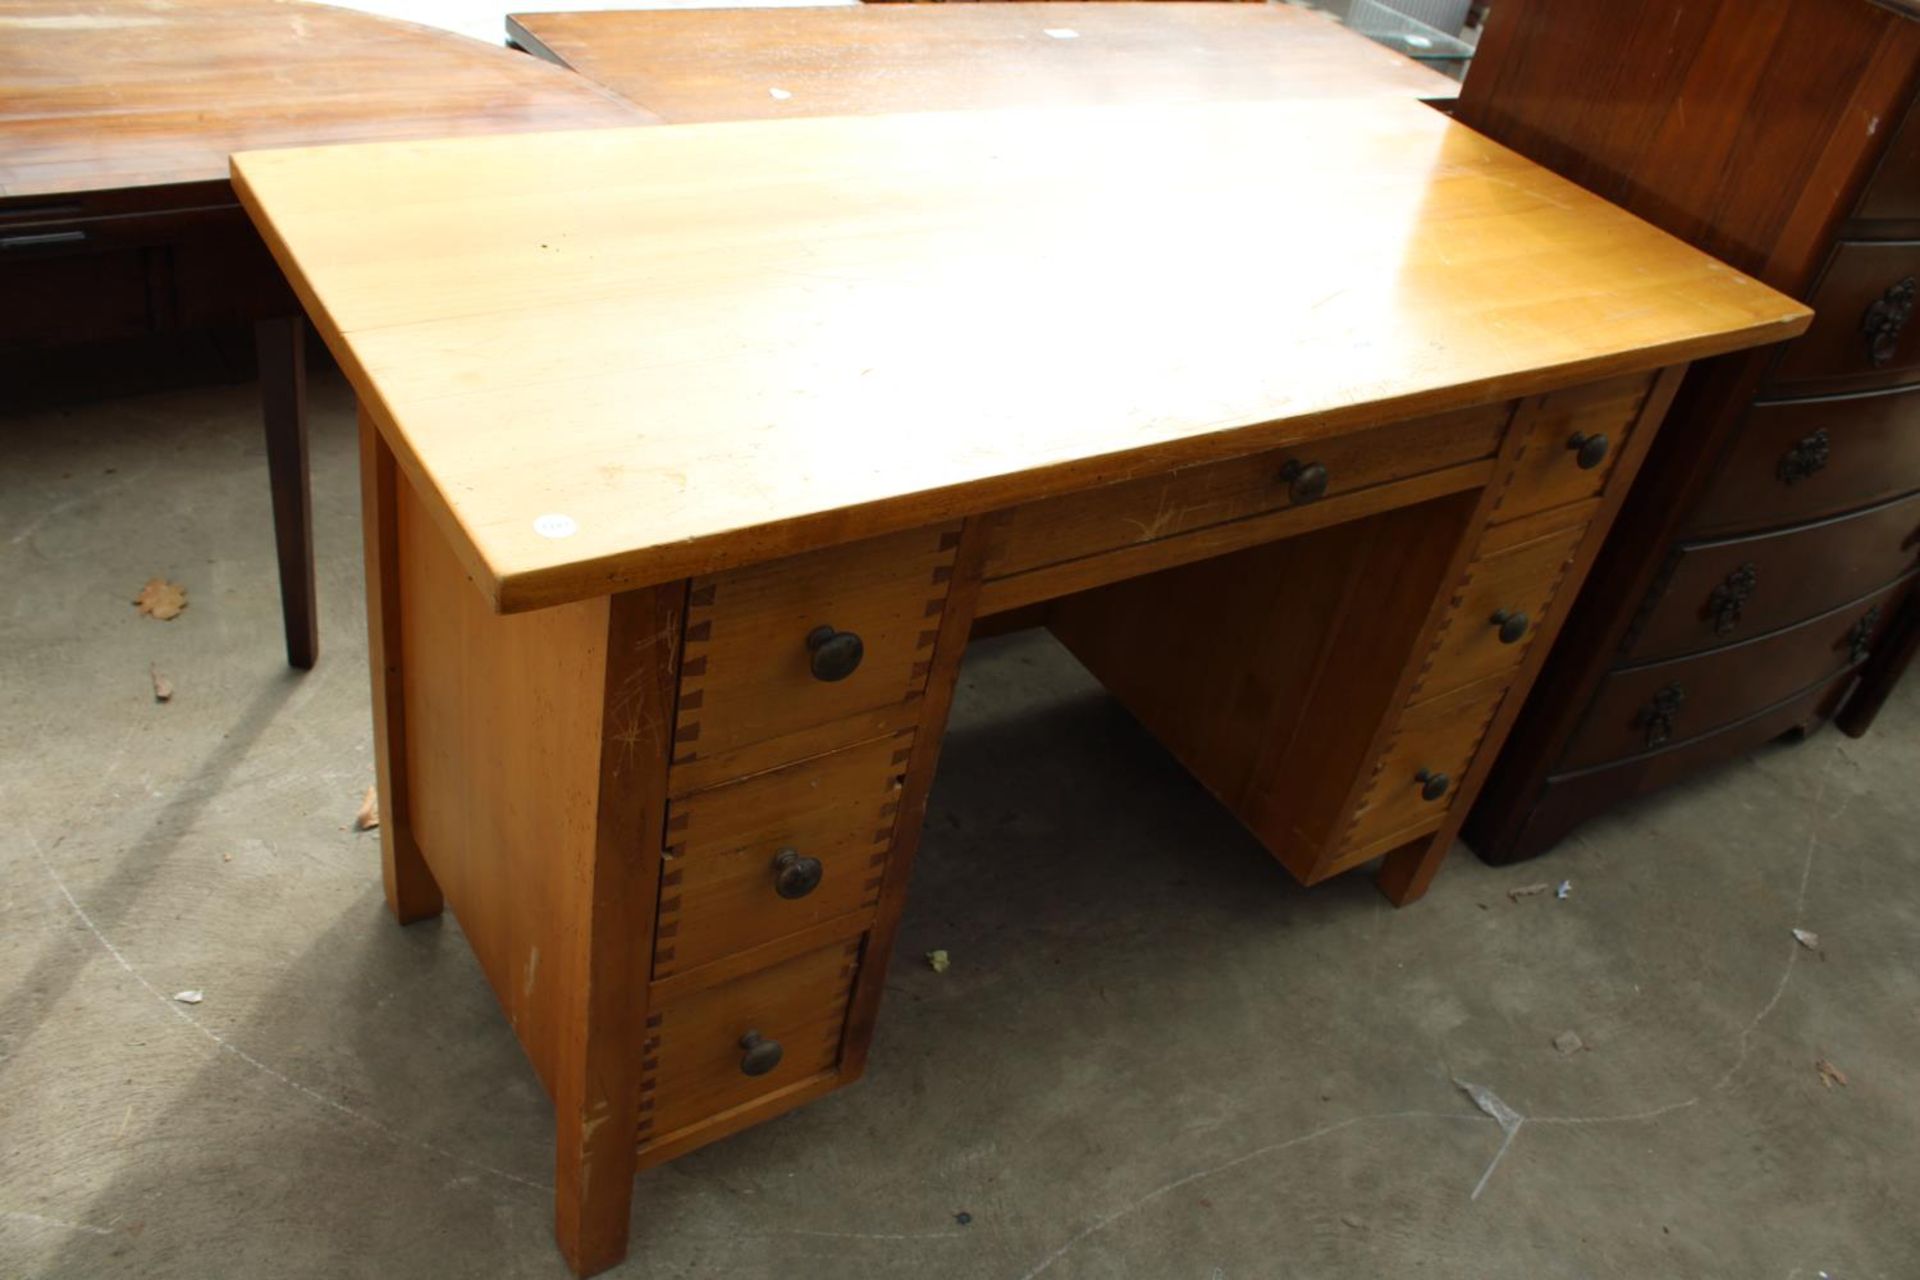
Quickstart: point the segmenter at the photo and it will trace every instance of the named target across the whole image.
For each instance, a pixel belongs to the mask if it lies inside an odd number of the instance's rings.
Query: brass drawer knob
[[[1514,645],[1524,638],[1530,626],[1530,620],[1524,612],[1501,609],[1492,614],[1489,620],[1490,624],[1498,628],[1498,638],[1502,645]]]
[[[1607,456],[1610,448],[1609,438],[1602,432],[1590,435],[1575,433],[1568,440],[1568,449],[1576,453],[1577,466],[1583,470],[1592,470],[1600,466]]]
[[[813,629],[806,638],[806,645],[810,653],[810,669],[814,678],[826,682],[836,682],[849,676],[858,668],[864,655],[864,643],[856,633],[839,631],[829,625],[822,625]]]
[[[1304,463],[1296,459],[1285,462],[1278,477],[1289,486],[1289,497],[1294,504],[1310,503],[1324,496],[1328,488],[1330,478],[1328,470],[1322,463]]]
[[[782,1061],[783,1049],[778,1041],[763,1037],[757,1030],[749,1030],[741,1038],[739,1043],[743,1053],[740,1066],[743,1073],[748,1076],[762,1076],[774,1070]]]
[[[794,848],[782,848],[773,861],[776,893],[784,899],[798,899],[806,896],[819,886],[823,877],[823,864],[818,858],[800,855]]]
[[[1448,775],[1431,771],[1427,769],[1421,769],[1415,776],[1415,780],[1421,784],[1421,796],[1424,801],[1436,801],[1445,796],[1449,789],[1451,781]]]

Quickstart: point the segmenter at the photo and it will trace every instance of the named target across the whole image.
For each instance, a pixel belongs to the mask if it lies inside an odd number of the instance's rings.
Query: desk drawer
[[[913,735],[909,731],[669,802],[653,978],[664,978],[841,916],[872,910],[876,905]]]
[[[996,524],[984,572],[989,579],[1161,539],[1314,500],[1490,457],[1495,451],[1512,406],[1501,403],[1333,439],[1312,442],[1027,504],[1003,513]]]
[[[1920,489],[1920,387],[1855,395],[1754,404],[1697,509],[1690,526],[1692,533],[1724,533],[1783,525],[1821,517]]]
[[[1601,493],[1652,389],[1655,375],[1638,374],[1580,386],[1548,395],[1533,409],[1523,406],[1514,430],[1527,434],[1513,472],[1499,496],[1492,519],[1497,524],[1587,499]]]
[[[924,688],[959,537],[956,523],[872,539],[697,579],[691,584],[675,731],[673,791],[685,791],[862,741],[912,722],[909,704]]]
[[[1920,562],[1920,494],[1840,517],[1779,532],[1679,546],[1663,577],[1666,584],[1648,599],[1622,647],[1622,655],[1643,661],[1697,652],[1747,639],[1825,612],[1889,583]]]
[[[1382,842],[1399,843],[1438,828],[1508,687],[1510,672],[1502,672],[1483,681],[1405,709],[1397,727],[1371,772],[1370,784],[1357,803],[1331,870],[1339,870],[1386,850]]]
[[[1910,323],[1916,302],[1916,278],[1920,276],[1920,241],[1845,241],[1838,243],[1809,303],[1816,313],[1808,332],[1785,345],[1769,380],[1769,387],[1795,394],[1896,385],[1915,380],[1920,360],[1920,327]]]
[[[835,943],[734,981],[674,998],[648,1015],[643,1043],[638,1135],[642,1146],[727,1110],[803,1082],[837,1066],[850,993],[860,957],[861,939]]]
[[[1414,696],[1418,703],[1517,667],[1533,641],[1587,528],[1583,524],[1476,560],[1458,590]]]
[[[1891,621],[1895,606],[1909,586],[1906,581],[1805,622],[1746,643],[1688,657],[1613,672],[1606,677],[1584,721],[1558,767],[1562,771],[1587,768],[1687,741],[1759,712],[1866,659]]]

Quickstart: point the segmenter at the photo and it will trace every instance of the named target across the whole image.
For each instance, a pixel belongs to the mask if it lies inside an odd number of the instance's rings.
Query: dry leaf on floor
[[[1547,892],[1551,886],[1544,881],[1530,885],[1509,889],[1507,895],[1511,901],[1517,901],[1523,898],[1539,895]]]
[[[166,703],[170,701],[174,693],[174,689],[170,679],[158,671],[157,666],[150,664],[150,675],[155,702]]]
[[[1816,1069],[1824,1086],[1830,1089],[1836,1085],[1846,1087],[1849,1082],[1845,1073],[1827,1059],[1822,1058],[1816,1061]]]
[[[359,831],[371,830],[378,827],[380,822],[377,787],[371,785],[366,791],[361,805],[354,819],[354,830]]]
[[[946,973],[951,965],[947,950],[932,950],[927,953],[926,958],[931,969],[937,973]]]
[[[1792,932],[1794,937],[1799,944],[1810,950],[1816,950],[1820,947],[1818,934],[1811,931],[1798,928],[1794,928]]]
[[[175,993],[174,998],[177,1002],[194,1005],[202,1003],[204,999],[204,993],[196,988]]]
[[[1570,1055],[1589,1048],[1575,1031],[1569,1030],[1561,1033],[1553,1038],[1553,1047],[1564,1055]]]
[[[147,582],[132,602],[140,613],[162,621],[169,621],[177,617],[187,606],[187,589],[181,584],[170,582],[160,577],[154,577]]]

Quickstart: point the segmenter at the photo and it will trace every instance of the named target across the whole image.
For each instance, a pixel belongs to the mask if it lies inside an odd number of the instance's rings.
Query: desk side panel
[[[522,615],[496,616],[468,577],[403,475],[395,484],[405,751],[413,834],[540,1077],[552,1093],[566,1013],[565,986],[573,937],[584,926],[594,858],[609,605],[605,597]]]

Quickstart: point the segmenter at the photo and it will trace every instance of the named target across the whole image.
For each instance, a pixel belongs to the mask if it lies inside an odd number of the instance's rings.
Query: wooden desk
[[[511,43],[576,71],[671,123],[1009,107],[1193,102],[1381,95],[1451,101],[1461,88],[1456,81],[1366,39],[1322,15],[1273,4],[1068,2],[895,6],[764,10],[618,11],[511,15],[507,25]]]
[[[309,668],[317,654],[302,384],[304,346],[297,305],[234,199],[226,177],[229,152],[274,146],[639,123],[650,118],[590,84],[504,50],[431,29],[296,0],[177,0],[161,6],[137,0],[0,0],[0,347],[6,381],[25,377],[53,346],[242,323],[256,324],[289,662]]]
[[[960,657],[976,617],[1050,600],[1053,628],[1302,881],[1384,859],[1381,884],[1400,903],[1425,891],[1690,360],[1800,333],[1808,311],[1410,100],[1375,99],[846,117],[256,153],[234,158],[235,187],[361,396],[371,635],[387,896],[402,922],[452,906],[557,1108],[557,1237],[576,1271],[608,1267],[625,1251],[631,1174],[839,1088],[863,1071]]]

